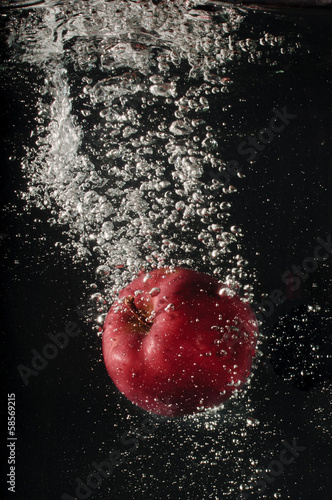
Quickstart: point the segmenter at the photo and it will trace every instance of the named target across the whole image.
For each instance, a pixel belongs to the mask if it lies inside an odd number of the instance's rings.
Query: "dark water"
[[[1,219],[3,334],[6,357],[6,393],[16,393],[17,415],[16,499],[74,498],[78,477],[86,484],[94,463],[105,461],[114,449],[125,459],[97,488],[79,489],[77,498],[122,499],[211,499],[232,498],[331,499],[331,471],[331,239],[331,40],[330,17],[317,11],[273,12],[235,10],[225,7],[198,10],[196,2],[162,3],[85,1],[1,12],[1,197],[3,209]],[[261,322],[260,348],[248,390],[216,411],[192,419],[155,421],[122,397],[113,386],[102,363],[100,328],[115,294],[143,267],[152,268],[161,265],[185,265],[214,275],[235,288],[253,306]],[[64,330],[69,322],[75,322],[81,330],[41,371],[29,376],[25,386],[17,366],[30,367],[35,351],[41,352],[51,335]],[[143,440],[142,422],[148,417],[151,434]],[[139,439],[134,451],[127,432]],[[297,451],[288,451],[295,442],[301,448]],[[289,463],[280,461],[285,452]]]

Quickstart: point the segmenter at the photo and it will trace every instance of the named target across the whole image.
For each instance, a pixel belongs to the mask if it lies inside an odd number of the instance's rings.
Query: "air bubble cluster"
[[[29,185],[25,198],[39,207],[55,211],[51,223],[61,225],[80,259],[95,263],[96,286],[104,296],[105,309],[114,295],[141,270],[164,266],[185,265],[211,273],[238,286],[241,266],[230,250],[239,248],[240,231],[231,226],[226,208],[230,208],[235,187],[227,186],[220,173],[225,167],[220,132],[209,124],[210,108],[215,101],[214,94],[225,91],[230,81],[224,74],[228,62],[234,58],[237,51],[230,47],[230,37],[233,32],[235,46],[236,31],[243,17],[229,9],[224,24],[213,25],[210,15],[194,16],[185,1],[159,8],[135,2],[92,2],[74,3],[70,17],[60,4],[57,10],[47,9],[32,13],[18,31],[16,43],[21,46],[21,60],[42,66],[45,76],[39,103],[39,136],[36,146],[24,163]],[[92,17],[87,7],[99,4]],[[83,22],[70,23],[76,14]],[[27,40],[34,35],[33,49]],[[218,53],[218,65],[211,56]]]

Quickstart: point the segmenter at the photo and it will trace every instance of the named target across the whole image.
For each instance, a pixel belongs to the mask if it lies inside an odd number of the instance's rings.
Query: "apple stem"
[[[134,297],[130,296],[129,296],[125,298],[125,303],[136,318],[143,324],[147,327],[151,327],[152,323],[147,320],[142,314],[142,312],[138,310],[134,302]]]

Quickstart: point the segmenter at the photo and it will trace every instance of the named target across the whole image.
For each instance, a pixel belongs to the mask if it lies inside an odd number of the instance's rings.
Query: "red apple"
[[[227,287],[208,275],[184,268],[163,268],[154,270],[148,274],[142,273],[120,292],[118,301],[111,307],[105,322],[103,332],[103,356],[108,373],[120,391],[131,401],[140,407],[154,413],[167,416],[181,416],[219,405],[230,397],[235,390],[243,386],[250,373],[258,332],[257,322],[252,309]]]

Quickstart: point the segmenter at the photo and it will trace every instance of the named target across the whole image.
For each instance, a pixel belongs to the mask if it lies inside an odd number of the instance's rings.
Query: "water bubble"
[[[170,125],[169,129],[172,134],[179,136],[187,135],[193,132],[193,128],[183,120],[176,120]]]
[[[96,268],[96,275],[103,277],[107,277],[109,275],[110,271],[110,267],[106,265],[101,265]]]
[[[158,84],[152,85],[149,90],[152,94],[156,96],[169,97],[175,97],[176,95],[176,87],[174,83],[172,82],[173,83],[168,83]]]
[[[242,231],[242,229],[240,227],[233,225],[230,229],[232,233],[236,234],[240,234]]]
[[[219,295],[221,296],[225,296],[232,297],[236,295],[236,292],[228,287],[224,287],[219,290]]]
[[[203,110],[205,111],[209,109],[209,104],[208,100],[204,97],[202,97],[204,96],[200,97],[199,101],[201,105]]]
[[[193,207],[191,206],[187,206],[184,211],[183,213],[183,217],[186,218],[193,217],[195,215],[195,211]]]
[[[102,301],[102,297],[103,298],[100,292],[99,292],[92,294],[90,297],[90,301],[93,302],[97,303]]]
[[[114,233],[114,226],[113,222],[109,221],[102,223],[101,229],[102,235],[106,240],[110,240],[112,237]]]
[[[202,147],[203,147],[210,150],[213,149],[218,149],[218,142],[213,138],[207,138],[202,141]]]
[[[158,296],[160,292],[160,288],[156,287],[152,288],[149,292],[149,294],[151,297],[155,297]]]
[[[107,313],[106,313],[99,315],[97,318],[97,323],[101,325],[103,325],[107,316]]]
[[[227,232],[223,231],[221,235],[224,241],[227,243],[235,242],[236,240],[236,236],[235,238],[234,234]]]
[[[225,202],[220,203],[220,209],[222,210],[226,210],[230,208],[231,208],[231,204],[229,202],[223,201]]]
[[[125,138],[127,138],[138,132],[138,129],[128,126],[122,130],[122,136]]]
[[[185,207],[185,203],[182,201],[180,201],[175,204],[175,209],[178,210],[183,210]]]
[[[211,230],[216,232],[220,232],[223,228],[220,224],[212,224],[211,226]]]

